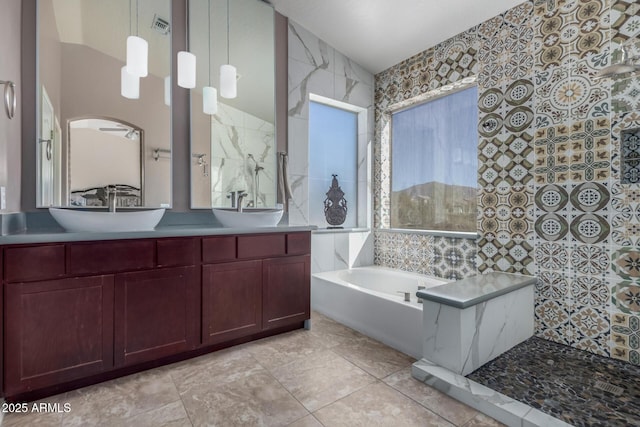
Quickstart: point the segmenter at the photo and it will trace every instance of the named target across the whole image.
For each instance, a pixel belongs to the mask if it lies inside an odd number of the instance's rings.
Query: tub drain
[[[623,388],[603,381],[597,380],[595,384],[595,388],[599,389],[614,395],[616,396],[620,396],[623,394],[624,390]]]

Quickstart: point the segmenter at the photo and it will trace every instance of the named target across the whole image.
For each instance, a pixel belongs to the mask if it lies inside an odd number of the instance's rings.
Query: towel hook
[[[0,84],[5,85],[4,92],[4,104],[6,113],[9,119],[12,119],[14,116],[17,103],[15,91],[15,83],[11,81],[6,81],[0,80]]]

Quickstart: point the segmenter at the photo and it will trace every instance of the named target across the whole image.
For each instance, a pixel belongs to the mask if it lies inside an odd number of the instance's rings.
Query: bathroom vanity
[[[29,400],[217,350],[229,346],[303,327],[310,315],[310,230],[274,227],[258,233],[226,229],[210,229],[213,234],[168,236],[154,232],[132,234],[120,240],[79,240],[69,233],[60,233],[61,241],[50,235],[40,243],[2,244],[0,262],[2,274],[3,347],[1,352],[3,395],[8,400]]]

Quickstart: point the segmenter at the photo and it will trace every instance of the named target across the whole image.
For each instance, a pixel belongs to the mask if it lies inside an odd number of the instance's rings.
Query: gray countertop
[[[467,278],[461,280],[430,288],[416,292],[419,298],[440,303],[458,308],[466,308],[529,285],[536,284],[537,277],[509,273],[494,272]]]
[[[202,225],[172,225],[168,226],[160,226],[151,231],[123,232],[66,232],[58,228],[46,228],[28,229],[22,232],[8,235],[0,236],[0,245],[64,242],[132,239],[203,236],[238,234],[277,233],[307,231],[315,230],[316,226],[285,226],[250,228],[230,228]]]

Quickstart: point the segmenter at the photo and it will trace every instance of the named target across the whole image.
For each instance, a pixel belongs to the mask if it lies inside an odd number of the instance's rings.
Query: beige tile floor
[[[410,370],[413,359],[317,313],[313,313],[311,331],[299,330],[235,347],[182,362],[143,372],[48,398],[42,401],[70,405],[70,413],[55,413],[5,414],[2,426],[223,426],[395,426],[500,426],[496,421],[413,379]]]

